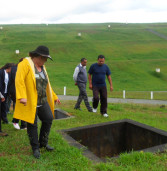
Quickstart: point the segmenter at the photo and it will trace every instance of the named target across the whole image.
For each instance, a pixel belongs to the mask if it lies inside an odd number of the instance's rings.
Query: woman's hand
[[[20,103],[24,104],[25,107],[27,104],[27,99],[22,98],[21,100],[20,98]]]
[[[56,101],[55,99],[55,105],[56,103],[61,104],[60,100],[58,98]]]

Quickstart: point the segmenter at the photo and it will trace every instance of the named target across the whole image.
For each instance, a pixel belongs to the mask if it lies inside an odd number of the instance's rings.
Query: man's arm
[[[1,93],[0,91],[0,99],[3,103],[5,100],[5,98],[4,97]]]
[[[107,76],[110,86],[110,91],[113,91],[112,80],[110,75]]]
[[[79,67],[76,67],[73,75],[73,78],[76,83],[77,79],[79,71]]]
[[[4,98],[4,97],[1,93],[0,91],[0,98]]]
[[[91,74],[88,75],[89,85],[89,89],[91,89],[92,91],[93,86],[92,85],[92,81]]]

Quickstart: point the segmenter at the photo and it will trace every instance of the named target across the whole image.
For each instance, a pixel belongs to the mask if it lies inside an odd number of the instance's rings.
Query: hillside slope
[[[167,44],[167,40],[149,31],[150,29],[167,37],[167,23],[157,24],[132,24],[110,23],[106,23],[104,24],[71,24],[47,25],[43,24],[39,25],[3,25],[3,30],[0,30],[0,64],[1,66],[8,62],[16,62],[22,57],[28,56],[28,52],[35,49],[39,45],[47,45],[50,49],[50,53],[54,61],[48,61],[46,65],[53,88],[56,89],[58,94],[63,94],[63,86],[67,86],[67,90],[72,94],[77,94],[72,77],[75,67],[80,61],[81,57],[86,57],[88,60],[87,70],[89,66],[97,61],[97,57],[100,53],[106,56],[106,62],[109,66],[112,72],[112,76],[114,88],[115,91],[129,90],[130,91],[134,90],[141,91],[165,91],[167,86],[167,49],[166,51]],[[156,68],[162,69],[160,74],[155,73]],[[16,48],[20,50],[20,54],[16,56],[15,52]],[[111,28],[108,28],[108,24],[110,24]],[[82,33],[79,38],[78,33]]]

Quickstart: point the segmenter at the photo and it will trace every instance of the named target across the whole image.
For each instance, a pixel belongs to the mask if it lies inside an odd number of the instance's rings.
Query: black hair
[[[7,63],[2,67],[0,69],[8,69],[15,65],[14,63]]]
[[[24,57],[20,58],[18,64],[17,62],[16,66],[21,62],[23,61]]]
[[[34,53],[30,52],[29,55],[31,58],[37,57],[42,56],[37,53]]]
[[[82,63],[84,60],[88,60],[86,58],[82,58],[81,61]]]
[[[19,64],[22,60],[23,62],[24,57],[23,57],[19,59]]]
[[[103,55],[99,55],[98,58],[99,60],[99,58],[102,59],[104,58],[105,60],[105,56]]]

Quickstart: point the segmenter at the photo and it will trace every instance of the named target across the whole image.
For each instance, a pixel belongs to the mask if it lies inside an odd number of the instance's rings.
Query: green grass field
[[[47,45],[50,49],[50,53],[54,61],[48,61],[46,65],[52,86],[57,94],[63,94],[63,87],[67,86],[67,95],[78,95],[78,91],[74,84],[72,76],[75,68],[82,57],[86,57],[88,61],[87,69],[89,69],[90,65],[96,62],[98,54],[102,54],[106,56],[106,61],[112,72],[112,77],[114,88],[113,93],[108,93],[110,97],[122,97],[122,91],[127,90],[127,98],[149,98],[150,95],[144,91],[166,91],[167,79],[167,49],[167,40],[158,37],[147,30],[151,29],[167,36],[167,23],[155,24],[133,24],[107,23],[105,24],[81,24],[39,25],[3,25],[3,30],[0,30],[0,67],[9,62],[17,63],[20,58],[28,56],[28,52],[33,50],[39,45]],[[58,130],[116,120],[128,118],[160,129],[167,130],[167,124],[166,107],[143,105],[121,104],[108,104],[108,110],[109,118],[102,118],[99,112],[96,114],[87,112],[83,103],[82,104],[83,111],[77,111],[73,109],[75,101],[63,101],[59,107],[75,116],[75,118],[64,120],[54,120],[50,134],[49,144],[55,147],[55,151],[51,153],[41,150],[42,155],[40,160],[34,159],[28,139],[27,134],[25,130],[15,130],[12,124],[6,125],[2,125],[2,129],[7,132],[9,136],[0,138],[0,170],[60,170],[64,171],[69,170],[71,171],[76,170],[92,170],[101,171],[116,170],[114,171],[123,170],[140,170],[147,171],[145,170],[165,171],[167,166],[167,153],[158,154],[134,152],[131,154],[121,154],[120,159],[109,159],[107,163],[101,163],[95,164],[82,155],[82,151],[68,145],[66,141],[56,131]],[[165,93],[155,94],[155,99],[167,99]],[[155,68],[161,68],[161,74],[155,73]],[[87,87],[88,95],[92,97],[92,93]],[[16,56],[15,52],[19,48],[20,54]],[[9,122],[12,120],[12,115],[8,115]],[[83,36],[79,37],[77,36],[80,31]],[[108,29],[108,24],[111,24],[111,29]],[[137,92],[133,93],[133,91],[142,91],[142,93]]]
[[[90,65],[96,62],[98,54],[102,54],[106,56],[106,61],[112,72],[112,77],[114,89],[114,93],[108,95],[115,98],[115,94],[119,94],[122,90],[131,91],[166,91],[167,77],[167,49],[166,51],[167,41],[148,31],[149,28],[162,34],[167,35],[167,23],[155,24],[128,24],[110,23],[111,27],[112,28],[108,29],[108,23],[104,24],[74,24],[44,25],[4,25],[2,30],[0,30],[0,66],[1,66],[8,62],[18,63],[19,58],[28,56],[28,52],[35,49],[39,45],[47,45],[50,49],[50,53],[54,61],[48,61],[46,65],[53,88],[57,94],[63,94],[63,89],[66,85],[68,95],[77,95],[78,91],[74,85],[74,82],[72,76],[75,68],[82,57],[86,57],[88,60],[87,70],[89,69]],[[155,68],[160,68],[161,70],[160,76],[155,73]],[[14,51],[19,49],[21,53],[17,56]],[[88,90],[88,95],[92,95],[92,91]],[[79,38],[78,36],[79,31],[83,35]]]
[[[128,154],[124,153],[120,155],[120,158],[116,159],[108,159],[107,163],[94,163],[83,155],[81,150],[71,146],[67,143],[57,131],[57,130],[83,126],[88,125],[117,120],[128,118],[163,130],[167,130],[167,121],[166,108],[161,108],[160,106],[125,104],[108,104],[108,111],[109,117],[105,118],[100,115],[100,111],[99,107],[97,113],[91,113],[87,111],[83,103],[82,103],[81,107],[84,111],[77,111],[70,107],[75,105],[75,101],[62,101],[61,106],[55,106],[71,113],[75,118],[60,120],[54,120],[52,126],[49,138],[49,144],[56,149],[52,152],[48,152],[43,149],[41,151],[41,159],[36,159],[33,157],[26,130],[18,130],[14,129],[12,124],[2,125],[3,131],[7,132],[10,135],[7,137],[0,137],[0,170],[6,171],[11,170],[38,170],[43,171],[47,170],[66,171],[110,171],[108,170],[117,171],[166,171],[167,163],[167,153],[159,153],[155,154],[151,153],[135,152]],[[11,114],[7,115],[10,122],[12,119],[12,115]],[[39,128],[41,124],[39,121]]]

